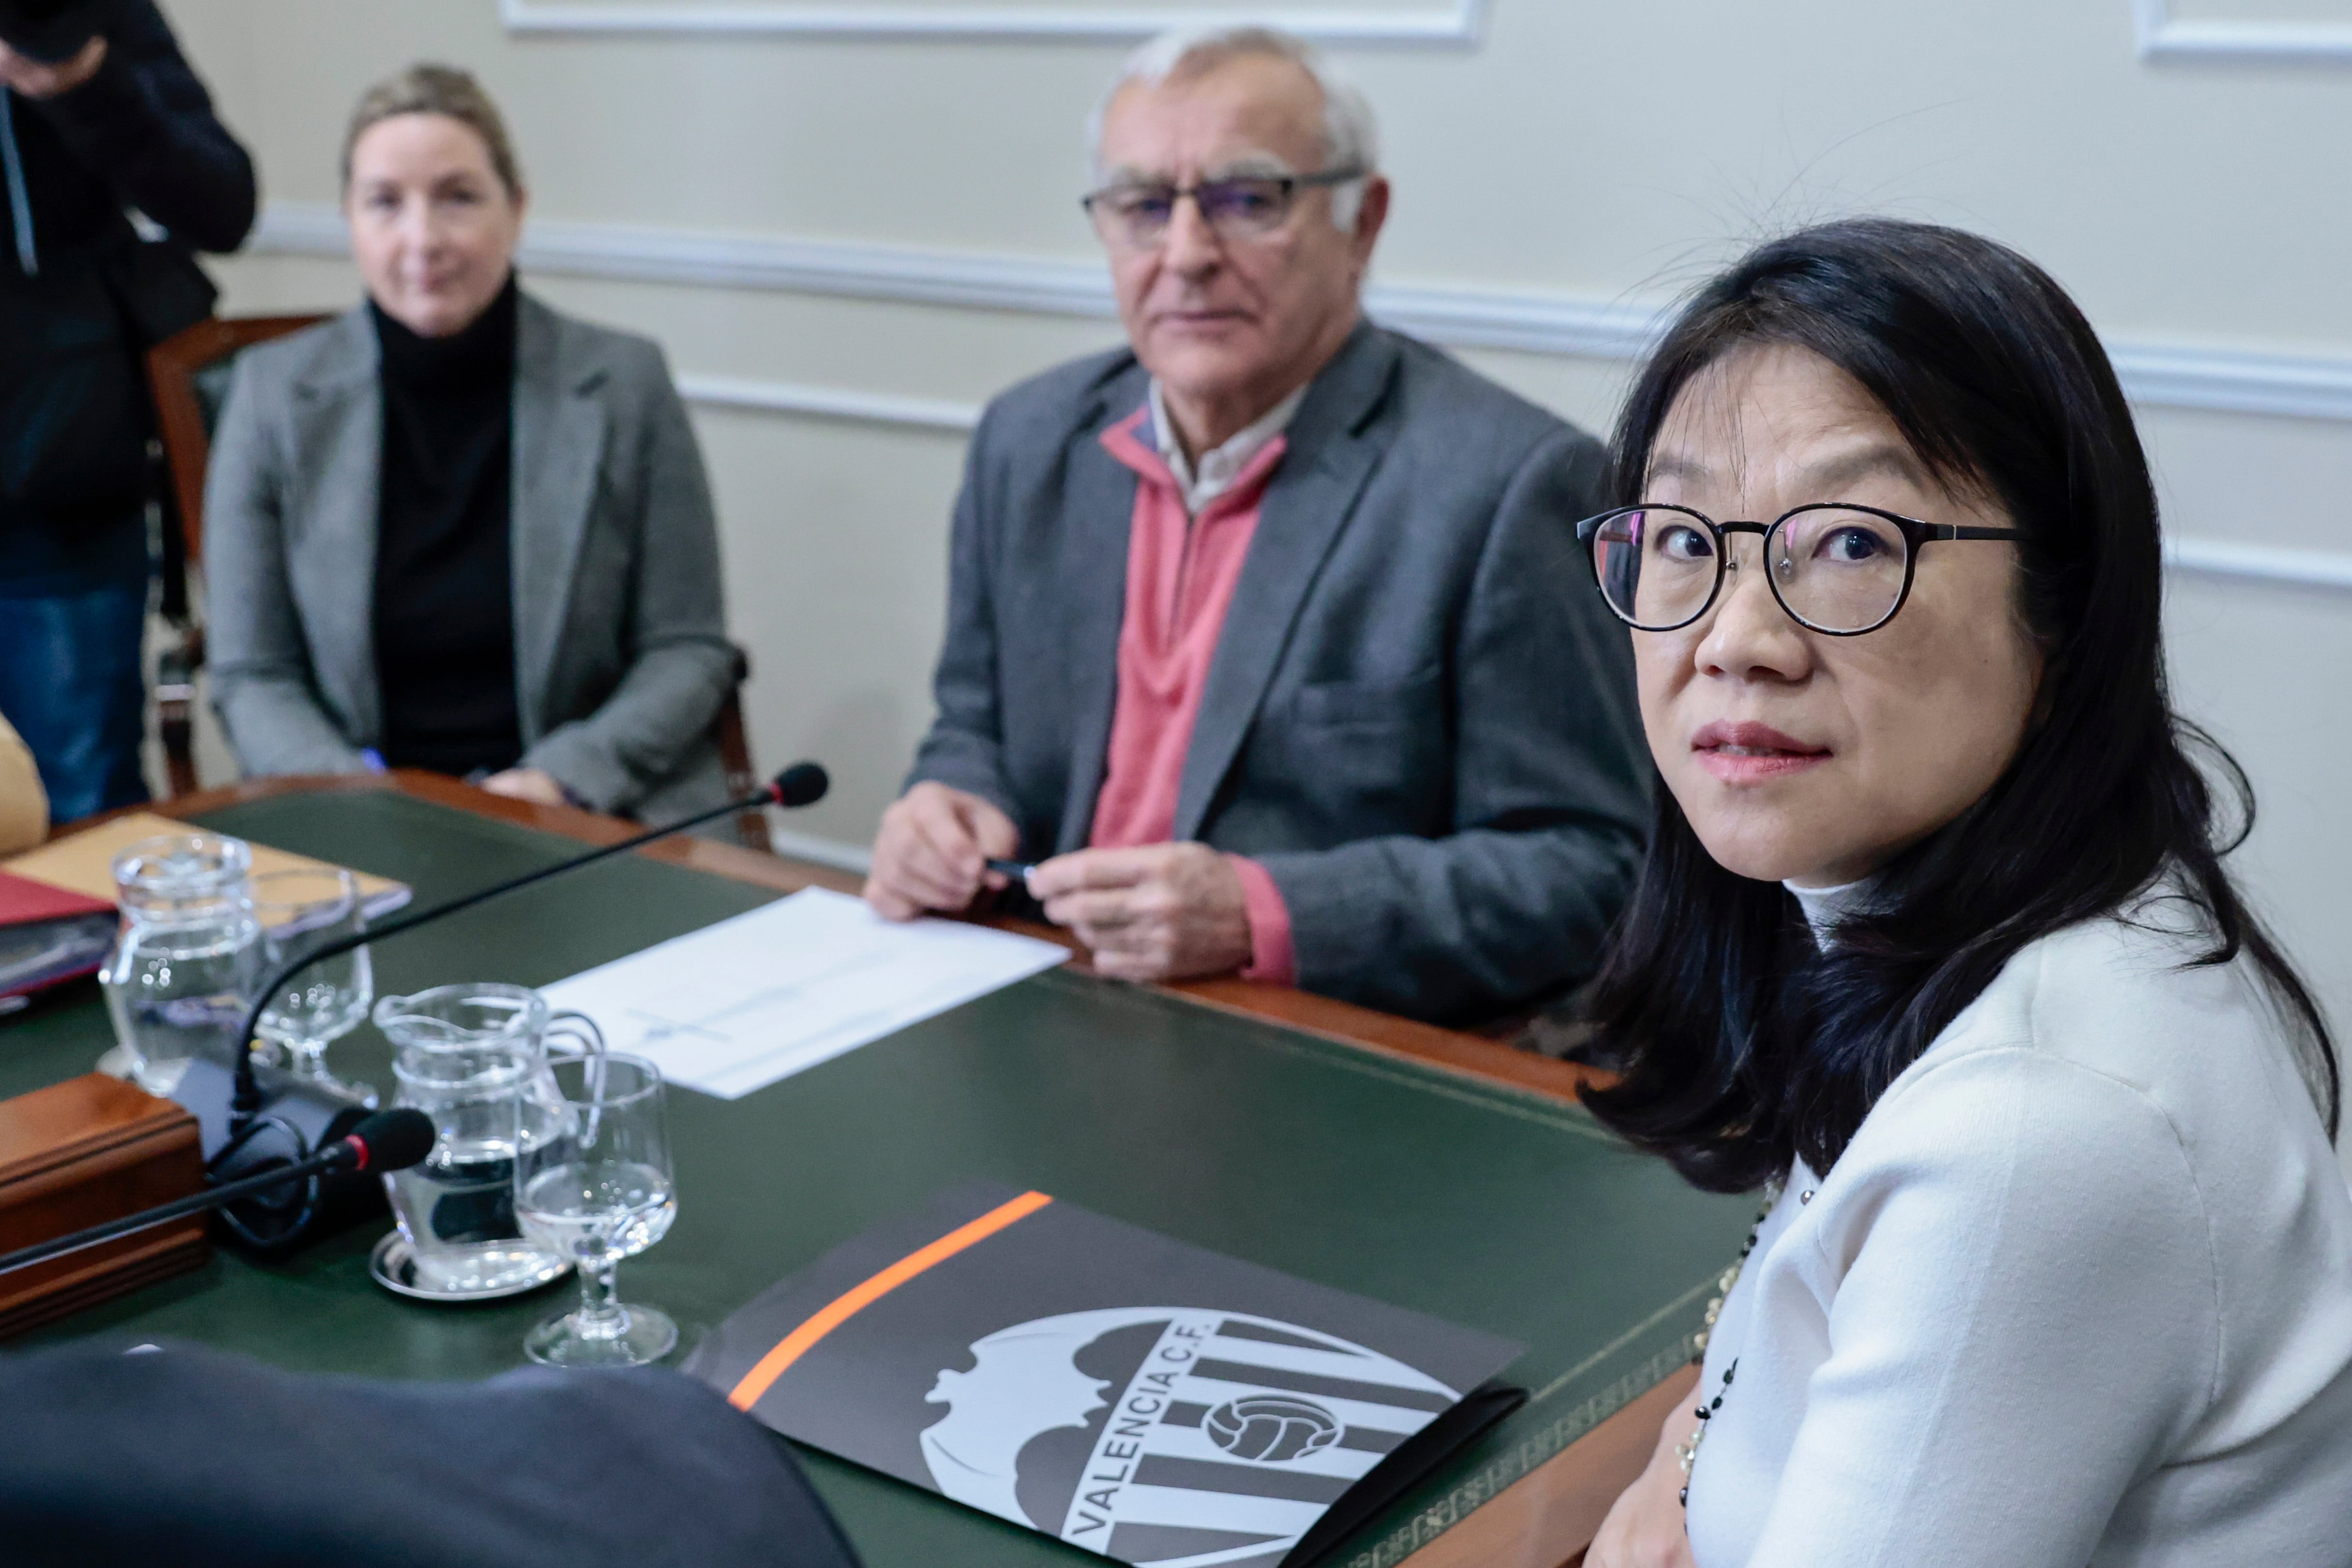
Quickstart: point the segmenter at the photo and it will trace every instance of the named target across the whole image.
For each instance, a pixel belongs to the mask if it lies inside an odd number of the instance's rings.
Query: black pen
[[[1010,859],[990,858],[986,861],[987,869],[1003,875],[1025,887],[1029,873],[1034,870],[1034,864]]]

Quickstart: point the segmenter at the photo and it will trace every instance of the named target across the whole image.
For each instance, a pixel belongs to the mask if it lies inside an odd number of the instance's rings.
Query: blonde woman
[[[658,348],[647,340],[562,317],[520,289],[513,267],[527,197],[501,118],[481,87],[461,70],[415,66],[366,93],[352,120],[343,154],[344,209],[368,299],[343,317],[241,356],[215,446],[205,499],[216,706],[248,774],[323,773],[407,765],[465,777],[509,796],[671,821],[727,798],[711,726],[734,677],[735,653],[725,634],[715,522],[699,451]]]

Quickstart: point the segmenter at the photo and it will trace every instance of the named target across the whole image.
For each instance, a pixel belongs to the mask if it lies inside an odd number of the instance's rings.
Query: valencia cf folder
[[[1507,1340],[1315,1284],[1111,1219],[1038,1193],[976,1183],[957,1186],[842,1245],[736,1312],[696,1353],[688,1368],[782,1435],[1118,1562],[1158,1568],[1298,1568],[1523,1400],[1522,1392],[1490,1383],[1524,1348]]]

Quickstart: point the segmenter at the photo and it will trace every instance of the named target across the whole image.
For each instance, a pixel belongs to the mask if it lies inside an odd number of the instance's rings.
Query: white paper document
[[[610,1049],[651,1058],[669,1082],[732,1100],[925,1019],[1064,962],[1070,954],[1053,944],[965,923],[928,918],[903,925],[886,921],[855,896],[813,888],[541,988],[551,1009],[583,1012],[597,1022]]]

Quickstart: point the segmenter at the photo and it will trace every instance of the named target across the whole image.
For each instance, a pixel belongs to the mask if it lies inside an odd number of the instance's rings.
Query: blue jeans
[[[29,597],[12,597],[0,584],[0,709],[31,749],[49,799],[51,819],[58,822],[148,800],[142,765],[144,695],[142,655],[148,584],[143,573],[137,579]]]

